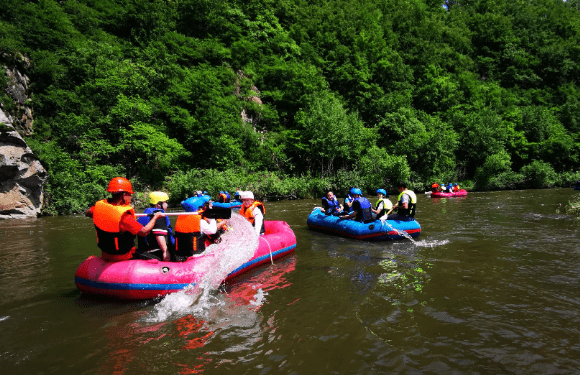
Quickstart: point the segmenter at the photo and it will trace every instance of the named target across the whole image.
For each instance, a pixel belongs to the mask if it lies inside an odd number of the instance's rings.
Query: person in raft
[[[379,219],[385,215],[391,210],[393,205],[389,199],[387,199],[388,195],[385,189],[378,189],[376,192],[377,196],[377,200],[375,206],[371,211],[376,215],[375,219]]]
[[[220,203],[229,203],[231,202],[231,198],[229,193],[226,191],[221,191],[219,192],[218,201]]]
[[[407,188],[406,182],[400,181],[397,186],[400,194],[397,199],[397,203],[395,205],[392,209],[397,211],[395,214],[388,215],[386,218],[388,220],[400,220],[405,221],[414,220],[416,208],[417,199],[415,193]],[[383,221],[385,218],[383,216]]]
[[[206,248],[206,240],[208,240],[208,236],[215,234],[228,223],[224,219],[219,225],[215,219],[208,218],[203,216],[205,202],[191,207],[196,211],[186,215],[180,215],[177,220],[175,226],[175,260],[179,262],[185,261],[191,256],[203,253]],[[208,208],[211,208],[211,204],[208,204]]]
[[[253,192],[249,191],[243,191],[239,193],[242,200],[242,205],[240,209],[239,214],[245,217],[253,226],[256,232],[259,236],[265,232],[264,222],[265,208],[263,203],[259,201],[255,201],[254,198]]]
[[[338,217],[341,219],[353,219],[357,221],[370,222],[374,220],[372,216],[372,207],[370,202],[366,198],[362,196],[362,192],[360,188],[354,188],[350,190],[353,199],[351,207],[353,211],[346,215]]]
[[[457,184],[459,183],[454,183],[453,190],[453,192],[458,192],[460,189],[459,185]]]
[[[166,215],[165,220],[156,220],[153,228],[147,236],[138,238],[138,248],[134,258],[145,259],[156,259],[166,261],[171,261],[170,248],[173,248],[175,242],[169,218]],[[165,193],[156,191],[150,193],[150,207],[144,210],[144,214],[152,215],[157,212],[165,213],[168,205],[169,196]],[[142,225],[147,225],[150,220],[150,216],[143,216],[136,220]]]
[[[149,223],[144,226],[137,222],[135,218],[135,212],[130,204],[133,192],[131,182],[122,177],[115,177],[110,182],[106,191],[111,193],[113,197],[99,201],[93,206],[86,210],[85,215],[92,218],[96,229],[98,247],[102,250],[102,260],[114,262],[132,259],[135,252],[135,236],[146,237],[153,228],[158,218],[165,215],[160,212],[154,213]]]
[[[432,193],[435,193],[439,191],[439,184],[436,183],[436,182],[431,185],[431,189]]]
[[[343,214],[352,213],[352,204],[354,200],[353,196],[353,192],[357,189],[353,187],[352,187],[347,195],[344,199],[343,208]]]
[[[322,208],[323,212],[327,215],[337,215],[343,211],[343,206],[339,203],[337,198],[334,195],[332,191],[328,191],[326,195],[327,196],[322,197]]]

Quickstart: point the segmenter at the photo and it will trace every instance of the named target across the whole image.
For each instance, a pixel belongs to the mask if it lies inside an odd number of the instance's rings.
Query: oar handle
[[[175,216],[194,215],[198,215],[201,213],[198,211],[194,211],[196,212],[184,212],[168,213],[164,213],[164,216]],[[150,214],[135,214],[136,217],[140,217],[153,216],[154,214],[152,213]]]

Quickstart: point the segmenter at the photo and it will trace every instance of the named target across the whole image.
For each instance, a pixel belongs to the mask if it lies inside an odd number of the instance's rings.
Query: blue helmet
[[[380,194],[378,193],[385,195],[383,196],[387,196],[387,193],[385,189],[377,189],[376,192],[376,194]]]
[[[360,188],[354,188],[351,190],[351,194],[355,194],[362,195],[362,192]]]
[[[458,184],[459,183],[454,183],[454,186],[457,186]]]
[[[349,193],[350,195],[355,194],[356,188],[352,187],[349,191]]]

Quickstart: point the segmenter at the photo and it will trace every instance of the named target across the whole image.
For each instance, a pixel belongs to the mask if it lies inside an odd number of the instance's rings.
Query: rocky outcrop
[[[47,178],[47,172],[24,140],[21,134],[30,134],[32,130],[33,119],[31,110],[27,105],[28,78],[20,73],[17,69],[4,66],[9,85],[4,89],[12,97],[13,101],[10,106],[0,103],[0,219],[36,217],[40,214],[44,199],[43,188]]]

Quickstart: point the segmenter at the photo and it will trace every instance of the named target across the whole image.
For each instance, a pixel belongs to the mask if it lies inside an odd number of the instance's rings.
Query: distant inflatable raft
[[[467,195],[467,191],[464,189],[458,190],[460,191],[450,193],[446,192],[435,192],[431,193],[431,198],[441,198],[456,197],[465,196]]]
[[[385,222],[378,220],[368,223],[363,223],[358,221],[345,219],[341,220],[338,216],[326,215],[319,208],[315,208],[308,217],[307,224],[310,229],[322,231],[329,233],[362,240],[378,241],[381,240],[395,240],[404,238],[403,231],[412,237],[420,236],[421,226],[416,220],[405,221],[393,220],[388,220]]]

